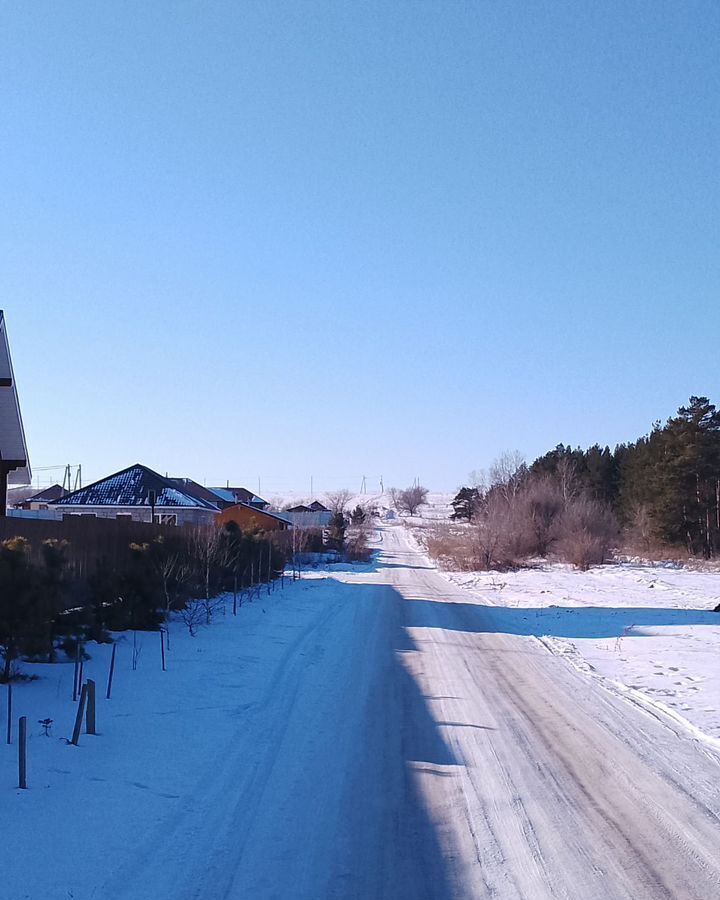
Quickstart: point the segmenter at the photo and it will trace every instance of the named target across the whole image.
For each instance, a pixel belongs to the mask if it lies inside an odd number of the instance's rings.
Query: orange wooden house
[[[292,523],[280,515],[266,510],[262,510],[244,503],[237,503],[222,510],[217,517],[217,522],[223,526],[233,522],[242,530],[258,529],[264,531],[275,531],[286,530],[292,527]]]

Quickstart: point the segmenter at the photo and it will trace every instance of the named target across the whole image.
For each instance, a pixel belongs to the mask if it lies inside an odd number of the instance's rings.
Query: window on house
[[[154,514],[154,521],[156,524],[171,525],[177,525],[177,514]]]

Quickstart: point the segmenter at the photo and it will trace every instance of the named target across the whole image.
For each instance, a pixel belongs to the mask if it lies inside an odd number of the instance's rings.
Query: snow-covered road
[[[713,747],[651,705],[646,709],[550,651],[517,623],[521,611],[493,606],[437,573],[398,525],[379,530],[378,558],[371,564],[304,573],[303,579],[244,605],[237,616],[219,613],[193,638],[175,622],[167,672],[161,669],[157,633],[137,634],[137,667],[131,666],[133,640],[120,634],[112,699],[98,703],[99,735],[83,735],[78,748],[65,743],[77,709],[71,698],[72,665],[26,665],[36,680],[15,683],[13,711],[28,718],[29,791],[17,790],[16,745],[0,744],[0,792],[5,826],[0,854],[2,900],[286,900],[463,898],[601,900],[709,900],[720,897],[720,765]],[[108,675],[109,645],[90,645],[85,673],[103,686]],[[45,716],[55,720],[50,738],[37,722]]]
[[[223,898],[513,898],[590,900],[720,897],[720,768],[713,757],[630,704],[603,691],[527,637],[483,632],[483,607],[468,601],[467,594],[438,576],[397,527],[383,528],[380,561],[365,571],[336,573],[331,601],[320,606],[286,648],[261,699],[238,716],[236,736],[208,761],[189,800],[157,823],[142,851],[112,873],[97,895],[111,900],[149,898],[216,900]]]

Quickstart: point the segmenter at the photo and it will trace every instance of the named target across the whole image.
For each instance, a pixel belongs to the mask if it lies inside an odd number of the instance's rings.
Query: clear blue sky
[[[83,462],[86,478],[96,478],[136,461],[203,481],[262,481],[265,492],[308,485],[358,487],[361,474],[403,485],[417,475],[431,488],[451,489],[507,447],[532,457],[560,442],[585,445],[633,439],[696,392],[720,402],[719,202],[720,4],[693,0],[465,2],[165,2],[1,3],[0,280],[33,465]]]

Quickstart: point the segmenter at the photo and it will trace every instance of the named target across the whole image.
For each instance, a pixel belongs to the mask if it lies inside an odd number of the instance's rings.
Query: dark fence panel
[[[67,556],[69,568],[76,577],[82,578],[92,573],[100,560],[112,567],[126,559],[129,544],[149,542],[161,535],[178,535],[177,527],[123,520],[92,518],[73,516],[60,521],[6,517],[0,517],[0,541],[18,537],[26,538],[32,546],[33,555],[38,555],[43,541],[52,539],[68,541]]]

